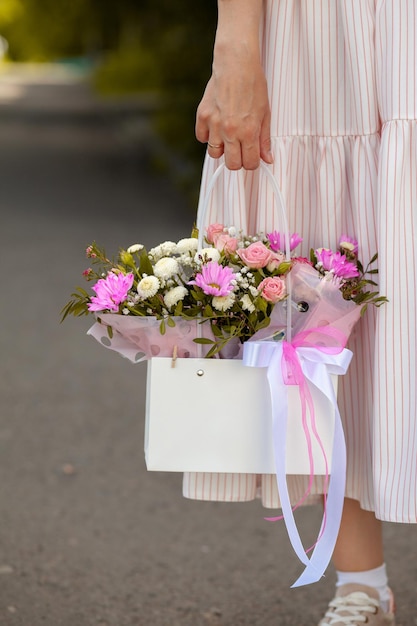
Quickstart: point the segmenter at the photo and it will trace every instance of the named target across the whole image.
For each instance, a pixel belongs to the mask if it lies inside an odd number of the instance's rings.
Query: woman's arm
[[[209,142],[208,151],[211,157],[218,158],[224,153],[226,166],[231,169],[254,169],[258,167],[260,158],[269,163],[273,161],[270,146],[270,113],[266,81],[261,64],[259,34],[260,23],[263,7],[263,0],[218,0],[218,23],[214,47],[212,75],[208,83],[203,97],[197,111],[196,130],[196,138],[203,143]]]

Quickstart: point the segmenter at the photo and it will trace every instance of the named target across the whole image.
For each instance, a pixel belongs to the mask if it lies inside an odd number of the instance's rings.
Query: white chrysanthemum
[[[237,231],[236,227],[232,226],[227,229],[227,230],[230,237],[236,237]]]
[[[156,276],[147,276],[142,279],[138,284],[137,289],[138,294],[142,300],[145,300],[152,297],[157,293],[160,286],[160,281]]]
[[[172,255],[176,253],[177,247],[176,243],[169,241],[164,242],[155,247],[150,249],[147,255],[154,260],[152,261],[157,261],[163,257]]]
[[[256,310],[256,308],[248,294],[245,294],[241,299],[242,308],[252,313]]]
[[[165,241],[167,242],[163,242],[160,246],[161,250],[163,256],[167,256],[172,255],[177,253],[177,245],[175,242],[169,241]]]
[[[201,258],[205,261],[212,261],[217,263],[220,259],[220,253],[216,248],[206,247],[208,248],[204,248],[197,253],[194,258],[195,262],[201,262]]]
[[[186,295],[187,295],[188,291],[184,286],[178,286],[169,290],[164,296],[164,302],[167,307],[171,308],[176,305],[179,301],[183,300]]]
[[[226,296],[214,296],[212,300],[212,304],[215,309],[219,311],[225,311],[231,308],[235,302],[235,298],[234,294],[230,294]]]
[[[138,252],[143,249],[144,246],[141,244],[133,244],[127,248],[127,252],[131,254]]]
[[[154,267],[154,274],[159,278],[166,280],[170,278],[174,275],[178,273],[179,269],[178,261],[174,258],[168,257],[164,257],[157,261]]]
[[[163,246],[159,245],[155,247],[150,249],[148,253],[149,258],[150,256],[154,261],[158,260],[164,256],[164,255],[162,251],[162,247]]]
[[[198,239],[196,238],[184,238],[177,242],[177,250],[178,254],[193,253],[197,251],[198,247]]]

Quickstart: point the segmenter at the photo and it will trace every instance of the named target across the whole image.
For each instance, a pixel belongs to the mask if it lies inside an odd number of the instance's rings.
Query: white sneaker
[[[345,584],[338,588],[335,598],[329,604],[328,609],[323,619],[319,622],[319,626],[331,625],[332,626],[360,626],[363,624],[370,626],[395,626],[395,618],[394,614],[395,610],[394,599],[392,594],[388,613],[383,611],[380,605],[379,595],[376,589],[364,585],[352,584]]]

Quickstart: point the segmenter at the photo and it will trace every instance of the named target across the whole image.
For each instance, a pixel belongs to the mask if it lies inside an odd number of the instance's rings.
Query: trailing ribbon
[[[330,374],[345,375],[353,354],[344,347],[347,340],[346,336],[335,328],[328,326],[305,330],[296,335],[291,342],[257,341],[249,341],[244,344],[243,363],[248,366],[268,368],[267,375],[271,396],[273,441],[277,482],[283,516],[291,544],[300,561],[306,566],[302,574],[291,587],[296,587],[317,582],[323,575],[330,561],[336,541],[342,515],[346,476],[346,448],[342,424],[335,394]],[[321,527],[310,559],[304,548],[296,525],[288,491],[285,468],[288,409],[287,385],[299,385],[303,425],[309,451],[310,469],[310,480],[306,495],[310,491],[314,475],[314,464],[311,446],[311,435],[307,421],[307,408],[310,414],[311,430],[325,456],[324,450],[315,426],[314,405],[309,386],[313,384],[334,406],[334,433],[329,485]]]

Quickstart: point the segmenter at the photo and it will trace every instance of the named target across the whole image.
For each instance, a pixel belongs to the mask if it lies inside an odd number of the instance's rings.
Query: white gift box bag
[[[274,474],[275,470],[272,436],[271,401],[266,367],[246,367],[241,360],[225,359],[176,359],[174,368],[172,358],[154,358],[148,361],[145,439],[145,457],[147,469],[151,471],[202,472]],[[291,474],[310,474],[308,449],[301,419],[301,407],[298,386],[288,386],[288,407],[286,473]],[[316,425],[330,466],[331,461],[334,421],[334,405],[312,385],[310,389],[314,401]],[[326,470],[323,453],[317,442],[312,440],[315,474],[325,474]],[[337,387],[337,376],[332,376],[333,384]]]
[[[247,367],[238,359],[187,359],[153,358],[148,361],[145,441],[146,469],[153,471],[244,473],[276,473],[272,440],[271,392],[268,381],[266,367]],[[288,394],[288,418],[286,438],[286,472],[290,474],[311,474],[311,461],[301,417],[302,413],[299,386],[289,386],[282,392]],[[315,474],[326,474],[331,465],[335,407],[314,385],[308,385],[314,403],[317,431],[324,449],[312,438],[312,456]],[[286,258],[290,259],[289,233],[283,198],[274,177],[263,163],[261,168],[271,182],[280,212],[280,218],[285,236]],[[204,220],[210,194],[224,166],[220,166],[210,181],[199,221],[199,250],[203,243]],[[291,307],[287,306],[287,337],[291,337]],[[337,376],[333,375],[332,382],[336,392]]]

